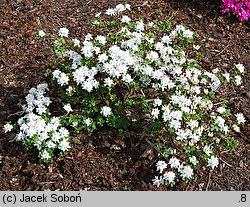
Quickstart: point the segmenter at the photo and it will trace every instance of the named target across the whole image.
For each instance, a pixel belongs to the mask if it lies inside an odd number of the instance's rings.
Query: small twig
[[[87,156],[87,158],[90,158],[99,159],[99,157],[91,156]]]
[[[49,182],[39,182],[38,184],[42,185],[47,184],[51,184],[56,183],[51,181]]]
[[[225,161],[220,158],[219,158],[221,161],[230,167],[234,167],[233,166],[229,164]]]
[[[211,172],[209,172],[208,182],[206,188],[206,190],[207,192],[211,181]]]
[[[143,96],[145,97],[145,95],[142,89],[140,90]]]
[[[230,152],[230,150],[224,150],[226,151],[222,151],[221,154],[224,153]]]
[[[225,102],[220,102],[213,104],[214,105],[218,105],[223,103]]]
[[[237,185],[238,191],[240,191],[239,186],[241,186],[244,182],[245,181],[241,182],[241,183]]]
[[[20,111],[9,115],[7,118],[11,118],[9,117],[16,115],[21,115],[25,112],[24,111]]]
[[[217,54],[214,56],[218,56],[226,50],[230,45],[229,43],[228,45],[223,48],[225,49],[223,49]]]
[[[16,137],[14,137],[14,138],[9,140],[8,142],[12,143],[12,142],[16,141]]]

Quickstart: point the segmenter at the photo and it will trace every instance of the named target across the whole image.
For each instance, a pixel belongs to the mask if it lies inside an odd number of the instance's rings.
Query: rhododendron
[[[219,162],[218,158],[213,156],[210,156],[212,157],[208,159],[208,165],[206,166],[209,166],[213,169],[218,166]]]
[[[250,15],[250,1],[248,0],[222,0],[223,4],[221,5],[222,11],[223,14],[229,12],[233,12],[240,21],[247,21],[249,19]]]
[[[199,56],[196,38],[197,34],[182,25],[175,25],[168,16],[166,21],[157,20],[148,23],[142,18],[124,16],[120,13],[128,14],[131,6],[120,4],[112,9],[108,9],[106,13],[112,21],[108,21],[99,14],[92,30],[87,31],[83,37],[78,39],[68,38],[69,31],[65,28],[61,28],[58,34],[50,35],[45,35],[54,45],[55,58],[51,69],[47,74],[53,81],[51,87],[56,87],[57,92],[52,99],[44,96],[48,89],[48,84],[43,84],[31,89],[26,97],[26,103],[23,107],[24,116],[19,119],[16,124],[7,123],[4,127],[5,132],[16,131],[16,140],[37,149],[41,160],[47,162],[56,158],[57,151],[63,156],[70,148],[71,132],[82,133],[92,132],[103,127],[107,129],[111,128],[121,136],[125,138],[131,136],[129,130],[136,129],[138,140],[147,139],[164,159],[163,162],[159,157],[156,168],[158,175],[153,180],[153,184],[157,186],[164,184],[172,186],[181,179],[186,182],[193,178],[197,170],[214,169],[218,164],[218,158],[220,150],[226,148],[235,149],[237,142],[234,138],[234,134],[240,131],[238,125],[246,121],[243,114],[239,113],[234,116],[226,102],[220,95],[220,86],[227,82],[233,82],[238,86],[242,81],[241,76],[244,71],[244,66],[239,63],[233,68],[237,75],[227,73],[225,68],[203,68],[195,58]],[[49,110],[49,106],[53,99],[60,101],[55,112]]]

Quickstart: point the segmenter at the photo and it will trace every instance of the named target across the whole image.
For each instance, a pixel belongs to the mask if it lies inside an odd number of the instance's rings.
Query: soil
[[[244,191],[250,190],[250,169],[249,165],[250,151],[250,65],[250,22],[240,22],[231,14],[221,15],[219,7],[220,1],[198,0],[156,0],[152,1],[138,0],[117,1],[113,0],[32,0],[28,1],[20,0],[0,0],[0,7],[0,154],[0,190],[139,190],[143,191],[160,190],[175,190]],[[200,39],[205,41],[205,46],[200,49],[205,56],[200,63],[205,68],[232,68],[234,63],[241,63],[245,65],[246,71],[244,78],[244,84],[239,88],[232,85],[221,89],[221,93],[228,98],[230,106],[235,113],[243,112],[247,120],[238,137],[239,147],[234,152],[224,151],[220,154],[220,167],[212,173],[207,170],[197,172],[196,178],[187,184],[178,182],[174,188],[164,187],[157,188],[152,185],[152,179],[156,173],[155,164],[158,158],[145,141],[140,141],[132,135],[126,139],[117,138],[117,131],[106,129],[101,130],[90,136],[76,135],[72,143],[73,150],[64,157],[51,164],[42,164],[37,161],[37,152],[30,150],[26,150],[13,141],[13,136],[4,134],[2,129],[5,122],[9,120],[16,120],[20,109],[18,105],[19,100],[23,98],[30,88],[45,81],[43,74],[49,66],[51,52],[48,43],[34,39],[34,35],[42,29],[48,33],[56,33],[61,26],[69,28],[72,36],[79,36],[89,28],[91,18],[97,13],[116,6],[119,3],[130,3],[136,14],[143,15],[149,20],[156,18],[158,8],[167,13],[176,12],[176,22],[185,25],[200,34]]]

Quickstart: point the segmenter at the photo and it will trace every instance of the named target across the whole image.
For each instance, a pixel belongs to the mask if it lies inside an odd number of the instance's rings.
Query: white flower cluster
[[[156,165],[157,169],[161,174],[167,167],[169,163],[170,167],[170,168],[177,169],[177,171],[184,180],[187,179],[191,179],[194,173],[193,174],[193,169],[188,165],[180,164],[180,162],[177,158],[173,157],[170,159],[168,164],[164,161],[158,161]],[[168,185],[175,181],[176,175],[173,171],[169,171],[164,173],[163,176],[158,177],[157,175],[153,180],[152,179],[154,186],[155,184],[158,188],[160,184],[164,184],[166,180]],[[195,164],[197,161],[196,159],[193,155],[192,159],[195,160]]]
[[[69,31],[67,28],[60,28],[58,34],[60,37],[68,37]]]
[[[111,108],[107,106],[104,106],[103,108],[102,106],[101,113],[104,117],[109,117],[107,116],[111,115]]]
[[[67,85],[69,81],[69,77],[65,73],[60,71],[61,70],[57,70],[53,71],[53,78],[57,80],[57,81],[60,86]]]
[[[173,183],[176,177],[176,173],[173,172],[173,171],[163,172],[166,170],[168,166],[174,170],[176,170],[180,175],[183,180],[188,180],[192,178],[194,174],[193,169],[192,167],[184,162],[181,164],[180,160],[175,157],[173,157],[169,159],[169,163],[168,164],[164,161],[159,161],[156,163],[157,171],[158,171],[162,174],[164,172],[164,173],[163,176],[155,176],[155,178],[151,181],[153,181],[153,185],[156,185],[158,188],[161,184],[165,184],[166,180],[168,185],[169,184]],[[217,157],[212,156],[207,160],[208,164],[207,166],[212,168],[213,169],[218,166],[219,162]],[[195,156],[190,156],[189,159],[190,163],[194,166],[196,166],[199,162]]]
[[[51,102],[49,97],[45,97],[44,94],[48,88],[48,85],[46,84],[40,84],[36,87],[38,88],[32,88],[29,90],[29,94],[27,95],[25,99],[27,104],[24,106],[23,107],[24,110],[29,113],[33,111],[35,109],[38,114],[40,115],[46,112],[47,107],[48,107]]]
[[[54,117],[46,119],[45,117],[47,110],[47,108],[51,102],[49,97],[45,97],[44,95],[48,88],[47,84],[40,84],[35,88],[31,88],[28,95],[26,97],[26,103],[23,107],[26,113],[25,115],[18,119],[17,124],[19,131],[16,136],[16,140],[22,142],[29,147],[35,146],[40,152],[40,158],[43,160],[50,160],[53,156],[53,152],[56,148],[64,152],[68,151],[70,149],[69,140],[69,133],[67,129],[61,126],[59,117]],[[13,126],[9,124],[5,124],[4,128],[6,132],[12,130]]]
[[[4,131],[5,133],[10,132],[13,130],[13,125],[8,123],[7,122],[4,126]]]
[[[124,11],[132,9],[130,8],[132,7],[128,4],[122,5],[124,4],[119,4],[114,8],[110,8],[104,13],[110,16],[114,16],[119,14],[120,13]]]

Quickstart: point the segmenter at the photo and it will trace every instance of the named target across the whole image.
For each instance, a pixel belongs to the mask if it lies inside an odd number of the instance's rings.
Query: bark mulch
[[[15,120],[19,116],[15,113],[21,110],[17,104],[27,93],[29,88],[45,81],[43,74],[49,66],[51,50],[45,42],[35,40],[34,36],[41,28],[48,33],[57,32],[60,27],[66,27],[70,29],[72,36],[79,36],[88,29],[92,17],[98,12],[125,2],[131,4],[136,13],[144,15],[149,21],[157,16],[157,10],[161,9],[164,12],[176,12],[176,22],[189,26],[192,30],[197,32],[205,42],[205,46],[201,49],[204,55],[200,65],[206,68],[232,68],[234,63],[243,63],[246,67],[246,72],[244,78],[244,83],[239,89],[231,85],[221,89],[221,93],[228,98],[230,106],[235,113],[243,112],[247,121],[240,134],[237,138],[239,145],[238,149],[233,152],[225,151],[221,153],[220,167],[211,173],[207,170],[198,173],[195,179],[188,184],[178,183],[173,189],[165,188],[165,190],[233,190],[237,191],[250,189],[249,165],[250,147],[250,127],[249,123],[250,113],[250,26],[249,22],[238,22],[232,14],[220,15],[219,1],[199,0],[157,0],[153,1],[139,0],[116,1],[112,0],[32,0],[28,1],[20,0],[1,0],[0,6],[0,128],[8,120]],[[148,190],[164,190],[164,188],[157,188],[152,185],[152,179],[156,173],[155,164],[158,157],[149,150],[146,142],[141,142],[136,138],[136,134],[126,139],[117,138],[117,133],[112,130],[101,130],[91,136],[79,135],[75,136],[73,143],[73,150],[64,157],[51,164],[42,164],[37,161],[35,152],[31,150],[27,151],[14,142],[12,137],[3,133],[2,128],[0,131],[0,190]]]

